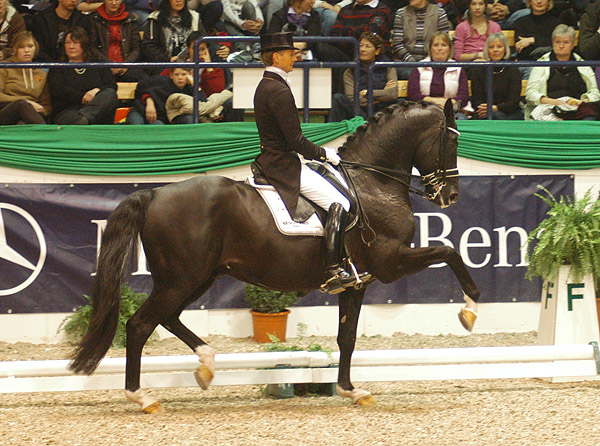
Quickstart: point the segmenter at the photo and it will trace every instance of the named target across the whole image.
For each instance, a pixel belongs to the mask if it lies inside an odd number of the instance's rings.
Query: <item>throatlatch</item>
[[[346,289],[352,287],[359,289],[362,287],[363,283],[371,278],[371,274],[367,273],[358,273],[348,258],[353,274],[346,271],[343,266],[344,248],[345,222],[347,213],[340,203],[333,203],[330,207],[324,229],[325,233],[326,255],[326,266],[330,277],[320,288],[321,292],[332,294],[337,294],[342,292]]]

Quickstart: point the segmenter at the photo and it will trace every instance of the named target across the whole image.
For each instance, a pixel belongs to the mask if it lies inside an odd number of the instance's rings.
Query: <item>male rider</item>
[[[291,33],[261,34],[261,56],[266,68],[262,79],[257,88],[254,98],[255,117],[261,142],[261,152],[256,161],[269,181],[280,194],[292,218],[295,214],[300,193],[329,212],[325,226],[326,262],[329,278],[321,287],[331,294],[337,294],[357,284],[357,277],[347,272],[341,264],[344,251],[344,221],[350,206],[349,200],[320,175],[301,163],[298,153],[305,158],[329,162],[335,165],[339,164],[340,158],[334,149],[316,145],[306,139],[301,130],[297,110],[287,74],[293,70],[296,54]],[[359,280],[368,280],[371,276],[367,273],[362,273]]]

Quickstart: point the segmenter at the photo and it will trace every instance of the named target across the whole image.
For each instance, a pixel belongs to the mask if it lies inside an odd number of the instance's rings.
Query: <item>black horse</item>
[[[179,316],[187,306],[202,296],[219,276],[228,275],[240,280],[269,288],[290,291],[316,290],[326,279],[323,239],[316,237],[285,236],[279,233],[266,205],[255,189],[240,182],[217,176],[202,176],[156,189],[139,191],[126,198],[109,217],[104,233],[93,290],[93,312],[88,330],[74,354],[71,370],[92,374],[109,348],[116,330],[125,260],[139,234],[143,244],[154,286],[147,300],[127,324],[126,381],[125,390],[128,398],[139,403],[145,413],[161,411],[161,405],[140,389],[140,367],[142,347],[159,323],[188,345],[199,357],[201,364],[195,374],[200,387],[207,388],[214,374],[214,351],[180,322]],[[433,264],[446,262],[454,272],[465,294],[466,306],[459,315],[465,328],[471,329],[476,317],[475,308],[480,293],[457,252],[446,246],[410,248],[415,228],[409,197],[410,178],[413,165],[420,171],[430,200],[444,207],[458,201],[457,133],[450,100],[444,110],[435,105],[410,103],[390,107],[379,113],[356,131],[339,150],[348,169],[350,180],[355,186],[364,213],[362,222],[347,233],[346,248],[358,270],[371,272],[378,280],[388,283],[422,270]],[[338,392],[358,404],[374,404],[374,400],[366,390],[354,388],[350,380],[350,363],[355,344],[357,325],[365,287],[346,291],[339,295],[339,328],[337,341],[340,349]]]

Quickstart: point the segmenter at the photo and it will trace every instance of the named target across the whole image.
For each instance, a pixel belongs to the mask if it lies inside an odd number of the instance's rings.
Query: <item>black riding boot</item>
[[[331,294],[337,294],[350,287],[357,285],[358,281],[356,276],[347,272],[342,265],[344,251],[345,219],[347,214],[343,207],[340,203],[333,203],[330,207],[326,223],[324,228],[325,232],[326,254],[326,264],[330,277],[321,287],[321,291]],[[369,273],[362,273],[357,276],[360,281],[368,280],[371,276]]]

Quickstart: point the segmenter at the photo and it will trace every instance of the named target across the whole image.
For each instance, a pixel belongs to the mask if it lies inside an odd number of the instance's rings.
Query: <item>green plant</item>
[[[529,262],[527,277],[539,276],[548,279],[556,276],[560,267],[564,265],[570,265],[572,280],[580,280],[584,275],[592,273],[596,278],[600,278],[600,198],[593,199],[591,190],[587,191],[581,199],[561,196],[558,201],[546,188],[538,185],[547,195],[535,194],[547,204],[550,208],[545,219],[529,234],[527,242],[530,247],[537,238],[537,243],[528,257]]]
[[[329,349],[325,349],[320,345],[312,342],[306,346],[302,346],[301,344],[306,336],[307,325],[299,322],[297,325],[298,342],[301,345],[281,342],[282,341],[276,336],[269,333],[267,334],[271,341],[271,343],[264,344],[261,348],[265,351],[271,352],[292,351],[303,351],[316,352],[320,351],[325,352],[330,355],[333,350]]]
[[[289,306],[295,305],[297,298],[296,293],[290,292],[285,292],[265,289],[260,287],[249,284],[246,284],[245,289],[245,299],[247,304],[253,311],[261,313],[279,313],[284,311]]]
[[[111,345],[116,348],[125,348],[126,344],[126,323],[147,299],[147,294],[143,293],[137,293],[131,289],[128,285],[121,286],[121,295],[119,317],[117,329],[115,337]],[[84,294],[84,298],[87,300],[88,304],[81,306],[72,314],[66,317],[61,323],[57,332],[64,331],[69,339],[76,342],[82,338],[87,330],[92,313],[92,298]],[[149,339],[154,340],[157,336],[154,332]]]

